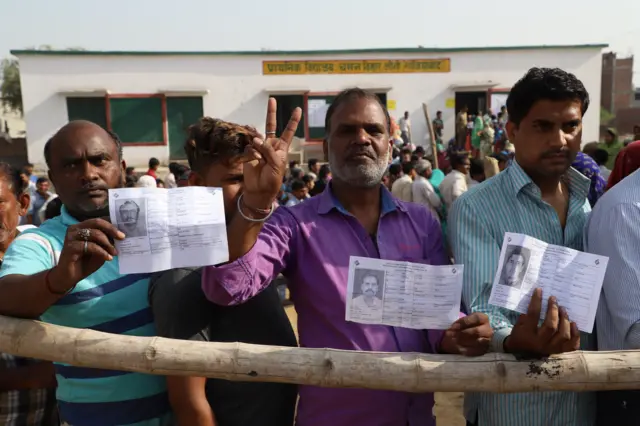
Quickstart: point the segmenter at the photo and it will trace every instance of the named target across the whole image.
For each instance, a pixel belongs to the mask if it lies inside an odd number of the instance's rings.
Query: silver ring
[[[269,135],[273,136],[276,136],[276,132],[275,131],[273,132],[266,132],[266,136],[271,136]]]
[[[84,228],[78,230],[78,235],[80,238],[80,239],[85,241],[85,242],[89,240],[91,235],[91,230],[89,229]]]
[[[83,254],[87,254],[88,248],[88,241],[84,240],[86,241],[84,241]]]

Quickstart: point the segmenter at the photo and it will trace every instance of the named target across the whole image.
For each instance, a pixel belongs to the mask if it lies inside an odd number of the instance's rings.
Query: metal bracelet
[[[272,204],[270,209],[269,211],[264,218],[258,219],[251,218],[245,215],[242,210],[242,205],[241,201],[244,195],[245,194],[241,194],[238,198],[237,203],[237,208],[238,212],[243,219],[247,221],[257,223],[264,222],[270,218],[275,210],[273,204]]]
[[[273,209],[273,203],[270,209],[262,209],[253,207],[246,205],[245,206],[248,210],[259,215],[265,216],[270,214]]]

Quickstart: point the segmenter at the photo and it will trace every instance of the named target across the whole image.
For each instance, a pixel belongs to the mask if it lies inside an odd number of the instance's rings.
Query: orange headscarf
[[[390,134],[392,137],[399,131],[399,127],[396,121],[393,117],[391,117],[390,128]]]
[[[640,168],[640,141],[635,141],[621,150],[616,158],[614,167],[608,181],[607,190],[611,189],[614,186],[626,177],[635,171]]]

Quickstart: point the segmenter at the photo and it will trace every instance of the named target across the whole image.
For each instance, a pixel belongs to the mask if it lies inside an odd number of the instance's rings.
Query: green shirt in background
[[[609,144],[605,142],[599,144],[598,148],[606,150],[609,156],[607,161],[606,166],[609,170],[613,170],[615,163],[616,158],[618,154],[624,147],[624,143],[616,140]]]
[[[434,188],[437,194],[440,195],[439,190],[439,186],[443,180],[445,176],[444,172],[441,171],[443,170],[438,169],[434,169],[430,178],[429,177],[429,181]]]
[[[473,130],[471,136],[471,143],[474,148],[480,149],[481,142],[481,138],[480,133],[484,128],[484,122],[482,117],[476,116],[474,123]]]

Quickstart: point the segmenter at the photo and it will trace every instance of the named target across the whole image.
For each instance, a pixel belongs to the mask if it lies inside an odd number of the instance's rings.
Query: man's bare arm
[[[243,168],[244,182],[244,190],[238,203],[238,209],[228,228],[227,233],[230,261],[233,261],[247,253],[255,244],[265,219],[273,208],[273,204],[281,187],[286,168],[286,162],[289,148],[301,118],[302,113],[300,107],[294,110],[284,131],[280,137],[276,137],[277,119],[277,104],[275,98],[269,98],[266,121],[266,136],[265,140],[258,138],[254,139],[251,145],[246,148]]]
[[[217,426],[214,414],[206,397],[205,387],[207,378],[197,377],[167,376],[167,385],[170,402],[173,410],[176,416],[177,426]]]
[[[46,277],[49,271],[45,271],[32,275],[23,275],[13,274],[0,278],[0,314],[14,317],[34,319],[40,317],[44,312],[61,298],[64,295],[65,287],[57,287],[64,281],[60,278],[59,272],[54,269],[50,273],[48,279],[51,287],[56,293],[52,292],[47,286]]]
[[[51,261],[43,261],[38,265],[41,272],[29,275],[21,272],[22,262],[29,262],[28,256],[50,256],[45,250],[41,253],[34,250],[19,251],[21,242],[19,236],[12,244],[4,258],[3,269],[6,275],[0,278],[0,314],[24,318],[38,318],[52,305],[74,288],[76,284],[99,269],[107,261],[112,260],[117,253],[112,240],[120,240],[125,237],[116,227],[102,219],[90,219],[78,224],[69,226],[57,265],[51,269],[41,270],[50,267]],[[85,238],[80,231],[89,233]],[[11,253],[12,247],[16,248],[15,253]]]

